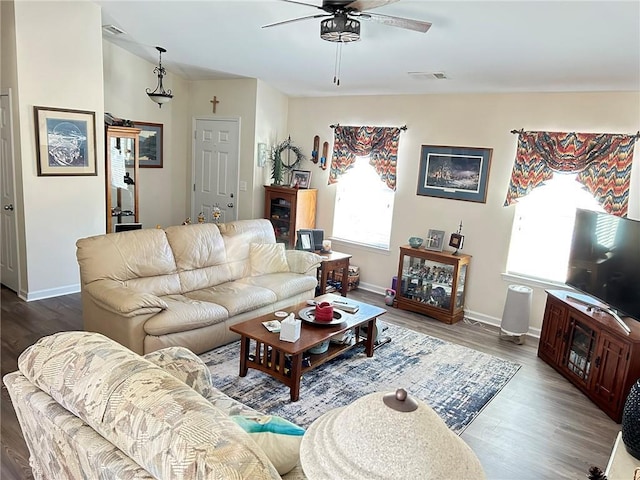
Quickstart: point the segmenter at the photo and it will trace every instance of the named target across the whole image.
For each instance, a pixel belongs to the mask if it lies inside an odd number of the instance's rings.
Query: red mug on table
[[[321,322],[329,322],[333,320],[333,306],[328,302],[322,302],[315,305],[315,317],[316,321]]]

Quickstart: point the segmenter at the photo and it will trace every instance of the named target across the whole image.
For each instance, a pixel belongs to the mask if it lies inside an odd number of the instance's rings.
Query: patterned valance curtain
[[[509,187],[504,206],[509,205],[529,193],[535,188],[553,177],[554,172],[565,173],[577,173],[577,180],[590,192],[603,207],[606,212],[622,217],[627,215],[629,187],[634,145],[639,135],[566,133],[560,132],[514,132],[519,134],[517,151]]]
[[[388,127],[371,127],[365,126],[359,127],[339,125],[335,127],[333,152],[328,183],[330,184],[337,183],[338,177],[344,173],[353,166],[357,156],[369,156],[369,163],[375,170],[381,179],[391,189],[395,191],[396,187],[396,171],[399,136],[402,128]]]

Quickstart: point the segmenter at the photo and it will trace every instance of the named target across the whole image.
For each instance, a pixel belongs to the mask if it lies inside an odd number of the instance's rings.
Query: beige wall
[[[256,116],[255,149],[258,143],[265,143],[269,153],[271,147],[279,143],[288,136],[287,122],[288,108],[288,97],[259,79],[256,107]],[[257,151],[254,156],[253,203],[252,218],[262,218],[264,214],[264,190],[263,186],[271,184],[271,166],[268,157],[264,167],[257,167]]]
[[[640,127],[640,93],[611,93],[393,96],[317,98],[297,98],[289,100],[289,131],[303,149],[311,151],[313,136],[317,134],[332,145],[333,132],[329,124],[392,126],[407,125],[408,129],[400,137],[397,173],[398,180],[390,252],[385,252],[334,242],[335,249],[353,254],[352,263],[361,267],[361,283],[374,290],[390,287],[392,276],[397,275],[398,249],[411,235],[424,236],[429,228],[445,230],[447,239],[462,220],[465,239],[463,252],[473,256],[469,274],[466,307],[471,317],[489,322],[499,323],[509,282],[502,279],[501,274],[505,271],[514,207],[502,207],[515,155],[517,136],[510,133],[512,129],[618,133],[635,133]],[[467,202],[416,195],[420,156],[420,148],[422,144],[493,148],[486,203]],[[318,227],[331,234],[335,186],[327,186],[329,170],[324,171],[313,165],[312,187],[318,188]],[[545,296],[543,289],[535,288],[531,327],[540,328]],[[639,196],[636,187],[630,204],[638,205]],[[639,173],[637,166],[632,174],[637,178]]]
[[[104,195],[103,132],[101,128],[103,109],[101,14],[99,6],[88,1],[70,2],[35,2],[14,2],[15,16],[16,69],[19,88],[17,103],[18,123],[13,126],[18,131],[17,138],[23,195],[20,217],[24,219],[24,234],[18,238],[24,252],[21,295],[39,298],[77,291],[79,280],[75,251],[76,238],[93,234],[104,228]],[[43,106],[96,112],[96,147],[98,176],[68,177],[37,177],[34,119],[33,106]]]

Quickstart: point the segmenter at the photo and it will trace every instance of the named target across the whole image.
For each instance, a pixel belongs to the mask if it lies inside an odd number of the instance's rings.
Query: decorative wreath
[[[273,147],[271,152],[272,170],[272,176],[276,184],[280,184],[283,179],[283,169],[285,168],[289,170],[295,169],[300,163],[300,162],[306,158],[301,149],[291,143],[291,139],[289,138],[281,143]],[[292,161],[290,154],[286,154],[286,162],[282,156],[285,151],[295,153],[295,161]]]

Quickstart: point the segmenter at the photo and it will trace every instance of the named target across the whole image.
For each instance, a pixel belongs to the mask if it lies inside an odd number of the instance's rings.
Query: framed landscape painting
[[[421,158],[418,182],[417,194],[421,195],[485,203],[492,149],[488,148],[437,146],[423,145],[421,151]]]
[[[34,106],[37,167],[38,176],[97,176],[96,157],[95,112]]]
[[[163,124],[144,122],[134,122],[134,126],[141,130],[139,138],[139,166],[142,168],[163,168]]]

